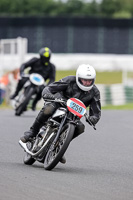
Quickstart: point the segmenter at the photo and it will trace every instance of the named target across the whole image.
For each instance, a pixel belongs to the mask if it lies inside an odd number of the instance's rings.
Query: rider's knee
[[[79,121],[75,129],[75,130],[74,134],[73,139],[83,133],[85,129],[85,125],[80,121]]]
[[[54,103],[49,103],[45,105],[43,109],[44,116],[45,115],[49,115],[53,114],[56,109],[56,107]]]

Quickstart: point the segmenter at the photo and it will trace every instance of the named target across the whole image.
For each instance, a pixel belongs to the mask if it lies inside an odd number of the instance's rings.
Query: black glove
[[[43,97],[44,101],[46,99],[49,99],[54,100],[55,98],[53,94],[49,93],[48,94],[44,94]]]
[[[97,117],[93,116],[89,116],[88,119],[85,120],[91,125],[93,124],[94,126],[96,124],[98,120]]]

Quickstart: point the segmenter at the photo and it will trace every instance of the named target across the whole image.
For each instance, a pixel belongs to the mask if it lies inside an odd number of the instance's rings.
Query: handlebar
[[[19,79],[25,78],[23,77],[29,78],[30,75],[29,74],[25,74],[23,73],[19,75]]]
[[[31,75],[29,74],[21,74],[21,77],[29,77]]]
[[[56,98],[54,99],[44,99],[44,101],[48,101],[53,102],[62,103],[66,105],[66,100]]]

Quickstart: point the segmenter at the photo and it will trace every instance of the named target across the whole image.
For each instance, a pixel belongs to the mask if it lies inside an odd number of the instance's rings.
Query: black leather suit
[[[86,92],[81,90],[76,83],[76,77],[74,76],[68,76],[64,78],[57,82],[52,83],[43,89],[42,96],[43,96],[46,94],[53,94],[55,97],[60,98],[66,99],[74,97],[75,98],[77,98],[83,102],[86,106],[87,107],[89,106],[89,115],[95,118],[95,124],[98,122],[101,116],[101,108],[100,97],[100,93],[97,87],[94,85],[92,89]],[[36,135],[45,122],[55,111],[58,107],[58,103],[47,103],[49,104],[45,104],[41,111],[39,113],[29,132],[25,132],[25,135],[31,135],[31,137],[36,136]],[[85,127],[81,121],[80,121],[75,130],[74,137],[75,137],[82,133],[83,132]]]
[[[32,58],[32,59],[25,63],[21,65],[20,70],[20,75],[22,75],[25,69],[29,67],[30,67],[29,74],[33,73],[37,73],[41,75],[45,80],[46,82],[49,78],[49,82],[46,84],[49,84],[55,81],[55,65],[49,62],[48,65],[44,65],[41,60],[40,58]],[[23,77],[21,77],[23,78],[19,80],[16,90],[16,95],[18,95],[19,91],[20,91],[27,80],[29,78]],[[38,94],[35,100],[34,99],[34,104],[36,104],[41,98],[41,94],[44,87],[45,86],[41,86],[40,88],[40,92],[38,92]]]
[[[47,93],[56,94],[57,98],[58,96],[64,99],[73,98],[71,97],[77,98],[83,102],[86,106],[87,108],[89,105],[90,116],[94,116],[98,119],[97,120],[96,124],[100,118],[101,114],[101,108],[100,97],[100,93],[97,87],[94,85],[92,89],[86,92],[80,89],[76,83],[76,77],[74,76],[69,76],[62,79],[59,82],[55,82],[49,85],[48,87],[44,88],[43,93],[42,91],[42,96]]]
[[[40,58],[32,58],[32,59],[25,63],[21,65],[20,70],[20,74],[22,74],[25,69],[29,67],[31,68],[29,72],[29,74],[33,73],[37,73],[41,75],[45,80],[45,82],[48,78],[49,80],[48,84],[49,84],[55,81],[55,65],[49,62],[49,64],[48,65],[44,65],[41,60]]]

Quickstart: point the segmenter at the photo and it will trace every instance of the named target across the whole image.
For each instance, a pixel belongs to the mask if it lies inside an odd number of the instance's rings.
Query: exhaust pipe
[[[35,154],[30,151],[29,150],[27,147],[26,143],[24,143],[20,140],[19,139],[19,143],[22,148],[29,154],[32,156]]]
[[[38,156],[44,149],[47,144],[52,137],[53,137],[54,133],[52,133],[48,139],[46,141],[40,150],[35,153],[31,152],[27,147],[26,143],[23,143],[20,139],[19,142],[20,146],[29,154],[34,157]]]

